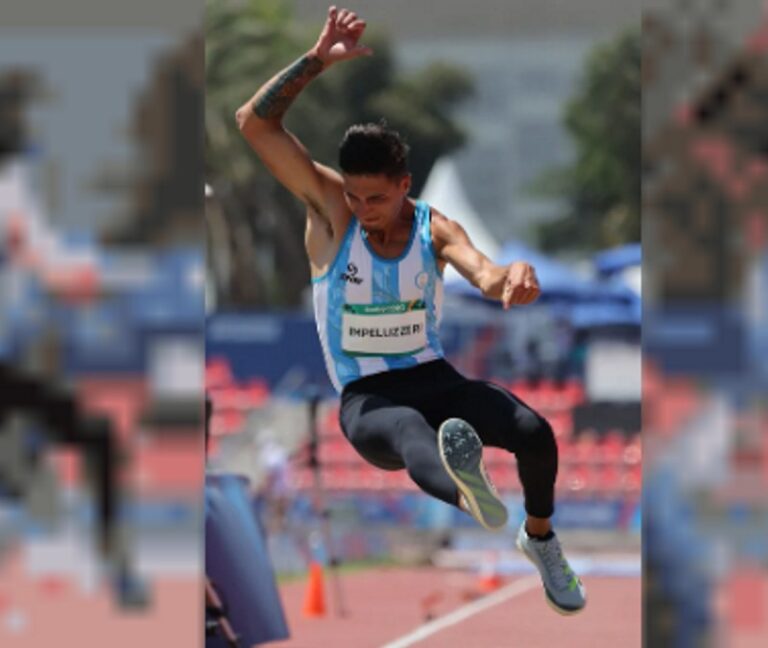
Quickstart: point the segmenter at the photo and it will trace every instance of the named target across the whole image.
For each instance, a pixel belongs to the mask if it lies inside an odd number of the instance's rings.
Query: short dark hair
[[[399,133],[390,128],[383,119],[378,123],[370,123],[353,125],[346,131],[339,148],[339,166],[346,175],[375,175],[382,174],[397,180],[408,173],[408,154],[409,148]]]

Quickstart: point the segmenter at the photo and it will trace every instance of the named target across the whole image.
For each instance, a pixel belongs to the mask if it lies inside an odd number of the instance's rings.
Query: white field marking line
[[[522,594],[535,587],[541,587],[540,575],[536,574],[516,581],[504,587],[496,592],[464,606],[442,617],[423,625],[414,631],[381,647],[382,648],[407,648],[446,628],[461,622],[485,610]]]

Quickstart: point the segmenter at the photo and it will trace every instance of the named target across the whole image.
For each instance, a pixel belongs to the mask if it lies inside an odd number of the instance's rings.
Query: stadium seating
[[[544,379],[534,386],[521,380],[506,385],[525,402],[542,413],[551,424],[559,447],[560,464],[557,485],[558,497],[635,497],[639,494],[642,477],[642,451],[639,435],[614,428],[600,435],[594,430],[583,430],[575,437],[572,412],[574,407],[585,402],[584,386],[579,380],[571,380],[559,384]],[[368,464],[361,458],[344,436],[338,421],[338,405],[325,402],[321,408],[318,423],[318,455],[321,483],[328,491],[410,491],[419,489],[411,481],[406,471],[383,471]],[[212,437],[241,431],[248,409],[262,407],[269,397],[269,391],[263,382],[256,380],[244,385],[237,383],[226,361],[212,358],[205,373],[215,408],[212,423]],[[501,493],[520,493],[521,487],[514,457],[501,450],[488,448],[485,452],[485,458],[491,478]],[[299,452],[292,459],[290,481],[292,487],[298,491],[311,491],[316,483],[305,452]],[[677,406],[681,411],[690,405],[683,388],[677,392],[683,395]]]
[[[574,439],[569,411],[561,407],[555,414],[548,417],[553,426],[560,453],[560,467],[557,489],[560,496],[587,496],[620,497],[638,494],[641,480],[641,445],[637,435],[628,437],[623,430],[614,429],[599,437],[596,432],[587,430]],[[417,490],[405,471],[382,471],[366,463],[359,456],[340,431],[337,407],[330,407],[321,420],[319,453],[324,487],[330,490],[369,491],[373,490],[392,491]],[[502,450],[490,448],[485,450],[485,461],[494,484],[500,492],[519,493],[521,488],[515,460]],[[294,485],[299,489],[312,487],[312,477],[302,477],[302,468],[297,468]],[[584,396],[582,391],[571,388],[571,403]],[[538,396],[529,394],[529,402],[537,401]],[[555,405],[551,400],[548,406],[552,409]],[[545,391],[552,387],[544,386]]]

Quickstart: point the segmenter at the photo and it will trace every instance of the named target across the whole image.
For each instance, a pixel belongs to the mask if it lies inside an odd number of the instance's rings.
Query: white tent
[[[450,158],[441,158],[434,165],[420,197],[420,199],[435,207],[447,217],[457,222],[464,228],[473,244],[482,252],[491,259],[496,258],[499,251],[499,245],[483,223],[480,217],[470,203],[466,195],[455,164]],[[461,277],[452,267],[448,266],[445,273],[445,281]]]

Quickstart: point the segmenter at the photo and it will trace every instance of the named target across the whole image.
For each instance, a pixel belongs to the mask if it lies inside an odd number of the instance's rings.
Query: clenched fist
[[[504,309],[508,309],[511,305],[524,305],[529,304],[536,300],[540,294],[540,289],[534,268],[529,264],[525,262],[516,262],[507,266],[505,275],[501,301]]]

